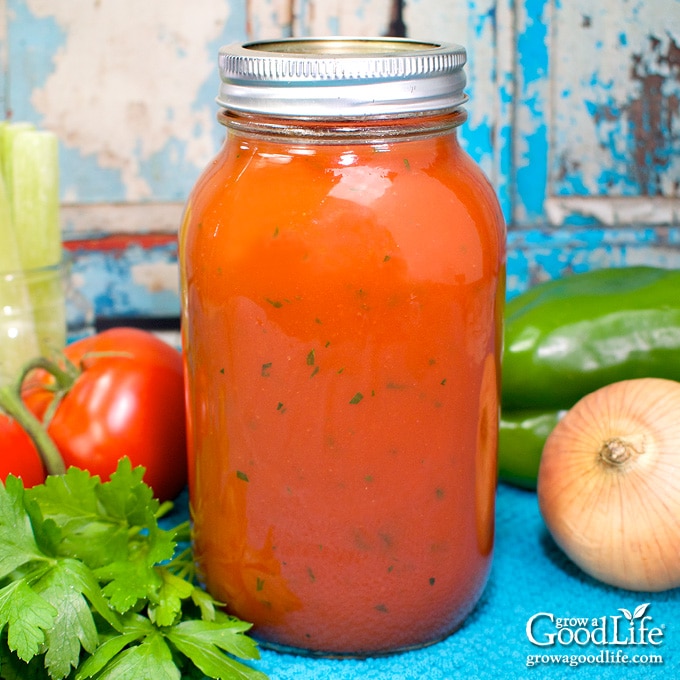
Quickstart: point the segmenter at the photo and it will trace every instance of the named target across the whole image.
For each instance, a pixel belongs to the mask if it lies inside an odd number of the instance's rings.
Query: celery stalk
[[[19,131],[13,138],[11,157],[11,184],[14,228],[17,238],[20,260],[24,269],[48,266],[61,262],[62,248],[59,215],[59,191],[58,146],[56,135],[49,131]]]
[[[0,171],[4,178],[5,186],[7,194],[7,199],[9,203],[10,217],[12,224],[14,219],[13,198],[13,173],[12,162],[13,158],[12,151],[15,138],[18,134],[36,129],[33,124],[26,122],[19,122],[15,123],[2,123],[0,126]],[[16,240],[16,227],[12,227],[14,234]]]
[[[59,209],[58,139],[52,132],[35,130],[19,132],[15,135],[12,146],[12,200],[14,225],[22,268],[26,274],[42,268],[59,266],[62,259],[62,248]],[[37,335],[41,353],[47,356],[63,348],[66,338],[64,287],[60,271],[42,269],[40,274],[32,274],[28,283]]]
[[[15,380],[21,366],[40,352],[32,309],[32,304],[28,286],[21,276],[21,266],[17,244],[11,216],[11,207],[3,176],[0,171],[0,386],[9,384]],[[24,310],[29,310],[28,316]]]
[[[62,255],[61,234],[59,220],[58,152],[57,138],[53,133],[35,130],[31,124],[17,123],[0,126],[0,173],[5,179],[0,219],[2,227],[0,237],[0,312],[9,310],[0,320],[3,329],[0,335],[0,369],[5,380],[14,378],[26,360],[61,349],[65,343],[66,332],[64,290],[59,267]],[[15,271],[13,277],[2,272]]]
[[[13,226],[11,206],[3,175],[0,172],[0,273],[18,271],[21,267],[15,231]]]

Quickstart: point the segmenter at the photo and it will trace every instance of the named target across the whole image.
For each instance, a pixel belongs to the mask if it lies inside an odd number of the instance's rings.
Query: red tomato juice
[[[236,615],[254,624],[253,635],[270,644],[332,654],[365,655],[423,645],[440,639],[456,628],[475,605],[486,582],[492,553],[498,406],[498,363],[504,290],[504,227],[492,189],[476,165],[460,148],[454,132],[373,143],[345,142],[318,145],[299,140],[259,137],[229,130],[224,148],[198,182],[188,202],[180,239],[190,442],[190,492],[196,561],[207,589]]]

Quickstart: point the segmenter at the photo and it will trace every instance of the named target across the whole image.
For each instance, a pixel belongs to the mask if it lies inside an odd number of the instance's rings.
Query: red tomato
[[[146,469],[144,481],[151,486],[157,498],[167,500],[176,497],[185,485],[187,472],[184,386],[181,354],[150,332],[132,328],[114,328],[72,343],[64,350],[67,357],[82,370],[54,413],[48,431],[63,458],[66,467],[77,466],[105,480],[114,472],[121,457],[127,456],[134,466],[143,465]]]
[[[24,487],[28,488],[41,483],[45,480],[46,474],[39,455],[30,438],[19,424],[12,418],[4,414],[0,414],[0,478],[3,482],[9,473],[23,479]]]

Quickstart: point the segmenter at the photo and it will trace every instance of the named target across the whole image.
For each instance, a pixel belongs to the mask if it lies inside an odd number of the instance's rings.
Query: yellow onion
[[[584,571],[600,581],[626,589],[640,591],[660,591],[680,586],[680,383],[663,379],[641,378],[614,383],[583,397],[563,418],[548,437],[542,454],[537,485],[539,507],[549,532],[566,555]]]

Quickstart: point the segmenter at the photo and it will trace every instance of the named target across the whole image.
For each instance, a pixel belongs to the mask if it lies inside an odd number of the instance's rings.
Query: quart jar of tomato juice
[[[505,229],[495,194],[480,170],[459,146],[455,129],[464,122],[464,48],[396,39],[289,39],[225,47],[220,52],[219,120],[227,130],[223,148],[201,177],[188,199],[180,235],[181,284],[190,440],[190,506],[198,571],[208,590],[238,616],[254,624],[253,635],[269,646],[326,654],[362,656],[406,649],[438,641],[458,627],[477,602],[489,572],[493,541],[499,370],[504,283]]]

